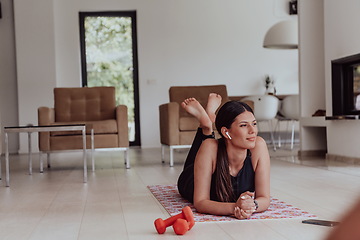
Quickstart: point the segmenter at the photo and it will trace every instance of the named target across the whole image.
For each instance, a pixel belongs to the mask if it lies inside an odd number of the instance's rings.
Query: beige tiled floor
[[[95,151],[96,172],[89,171],[87,184],[83,183],[81,152],[52,153],[52,168],[40,174],[38,170],[37,154],[34,154],[34,170],[31,176],[27,174],[27,155],[11,156],[11,179],[9,188],[5,187],[5,180],[0,181],[0,239],[17,239],[45,240],[58,239],[64,240],[81,239],[87,240],[96,239],[240,239],[300,239],[312,240],[323,239],[331,228],[319,226],[302,224],[300,219],[235,221],[229,222],[196,223],[193,229],[183,236],[177,236],[170,227],[164,235],[158,235],[152,223],[157,217],[165,218],[170,217],[162,206],[157,202],[147,188],[147,185],[158,184],[175,184],[186,155],[186,149],[175,153],[175,166],[171,169],[167,163],[161,164],[160,149],[130,149],[132,169],[125,170],[122,151]],[[296,151],[280,150],[276,152],[271,151],[271,195],[314,214],[323,219],[336,220],[360,195],[360,166],[354,166],[343,163],[327,161],[323,159],[311,159],[301,162],[296,156]]]

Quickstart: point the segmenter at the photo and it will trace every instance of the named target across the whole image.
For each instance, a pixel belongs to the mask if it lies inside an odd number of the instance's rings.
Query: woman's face
[[[254,116],[251,112],[247,111],[245,111],[236,117],[230,128],[231,129],[228,129],[229,134],[231,137],[231,143],[236,146],[243,148],[250,149],[255,147],[256,135],[257,137],[258,131],[257,124],[256,120]]]

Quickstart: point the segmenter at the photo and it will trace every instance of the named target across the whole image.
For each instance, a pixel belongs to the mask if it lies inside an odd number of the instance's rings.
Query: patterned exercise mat
[[[154,185],[148,186],[149,189],[156,199],[157,199],[170,215],[174,215],[180,213],[183,207],[190,206],[194,214],[194,218],[196,222],[223,221],[230,221],[237,220],[236,218],[228,216],[221,216],[205,214],[198,213],[192,204],[186,200],[178,193],[177,187],[174,183],[174,185]],[[273,219],[296,218],[316,218],[316,215],[311,214],[298,208],[272,197],[269,208],[265,211],[261,213],[255,213],[251,216],[250,220],[255,219]]]

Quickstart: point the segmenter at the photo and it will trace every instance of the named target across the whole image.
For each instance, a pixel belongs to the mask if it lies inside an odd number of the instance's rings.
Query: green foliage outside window
[[[85,33],[87,72],[87,81],[88,87],[101,86],[115,86],[116,90],[116,100],[117,104],[125,104],[128,108],[129,125],[134,125],[134,100],[133,67],[132,37],[131,18],[129,17],[85,17]]]

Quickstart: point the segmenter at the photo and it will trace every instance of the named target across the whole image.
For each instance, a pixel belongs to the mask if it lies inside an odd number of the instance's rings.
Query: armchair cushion
[[[54,101],[56,122],[63,122],[86,121],[94,121],[110,119],[115,119],[115,87],[98,87],[90,88],[84,87],[86,88],[54,88]]]
[[[90,127],[86,129],[86,133],[90,135],[91,129],[91,127],[94,131],[94,134],[118,134],[117,123],[115,119],[107,119],[109,120],[95,121],[75,121],[70,123],[72,124],[85,124],[89,126],[91,126]],[[72,135],[77,135],[81,134],[81,131],[58,131],[54,132],[49,133],[51,136]],[[51,124],[54,125],[64,125],[69,124],[69,122],[56,122],[56,124]]]

